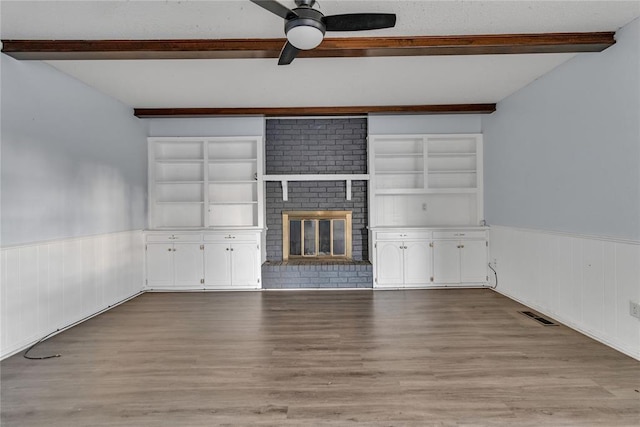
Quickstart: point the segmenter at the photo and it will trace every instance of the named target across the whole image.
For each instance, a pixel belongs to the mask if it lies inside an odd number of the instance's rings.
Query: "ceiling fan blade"
[[[323,19],[327,31],[349,31],[372,30],[394,27],[396,22],[396,14],[378,13],[355,13],[353,14],[346,14],[325,16]]]
[[[298,16],[294,11],[274,0],[250,0],[250,1],[275,14],[285,19],[290,19]]]
[[[280,54],[278,65],[287,65],[291,63],[295,58],[299,50],[290,43],[286,42]]]

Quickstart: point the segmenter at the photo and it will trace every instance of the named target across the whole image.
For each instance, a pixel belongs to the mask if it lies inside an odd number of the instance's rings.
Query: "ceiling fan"
[[[274,0],[249,0],[259,6],[285,19],[285,32],[287,40],[280,54],[278,65],[287,65],[292,62],[300,50],[310,50],[320,45],[326,31],[355,31],[380,29],[394,27],[396,20],[396,14],[380,13],[357,13],[325,16],[313,7],[317,0],[295,0],[297,7],[292,10]]]

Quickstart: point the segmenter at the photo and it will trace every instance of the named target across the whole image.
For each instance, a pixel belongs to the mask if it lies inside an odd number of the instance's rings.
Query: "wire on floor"
[[[61,357],[61,354],[57,354],[45,356],[38,357],[36,356],[29,356],[28,354],[31,350],[51,336],[59,332],[60,330],[61,329],[56,329],[56,331],[50,333],[39,340],[31,346],[24,352],[23,357],[30,360],[42,360],[54,358],[59,357]]]
[[[490,269],[494,272],[495,278],[495,284],[492,288],[491,286],[490,289],[496,289],[498,285],[498,276],[496,271],[492,266],[490,262],[488,265]]]
[[[44,356],[30,356],[27,354],[40,344],[50,337],[58,333],[66,330],[91,318],[101,314],[107,311],[112,308],[138,296],[144,292],[139,292],[139,293],[124,299],[116,303],[112,304],[101,310],[93,314],[87,316],[64,327],[58,329],[46,335],[32,345],[23,353],[23,357],[30,360],[43,360],[61,357],[61,354],[56,354]]]

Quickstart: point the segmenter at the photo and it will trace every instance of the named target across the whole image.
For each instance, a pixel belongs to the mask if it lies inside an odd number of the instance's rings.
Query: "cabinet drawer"
[[[409,231],[405,232],[377,232],[375,237],[379,240],[427,240],[431,239],[431,232],[427,231]]]
[[[258,239],[256,233],[217,233],[215,234],[204,234],[204,242],[257,242]]]
[[[199,234],[161,233],[163,234],[150,234],[146,236],[146,241],[149,242],[198,242],[202,241],[202,236],[203,235]]]
[[[473,231],[455,230],[453,231],[433,231],[433,239],[486,239],[486,231]]]

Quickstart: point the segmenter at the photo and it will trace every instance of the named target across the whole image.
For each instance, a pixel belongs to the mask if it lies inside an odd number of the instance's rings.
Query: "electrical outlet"
[[[640,319],[640,304],[636,303],[637,302],[630,301],[630,315],[639,319]]]
[[[492,264],[494,268],[497,268],[497,258],[493,258],[492,260]]]
[[[423,211],[427,211],[427,203],[423,203],[422,205],[422,209]]]

